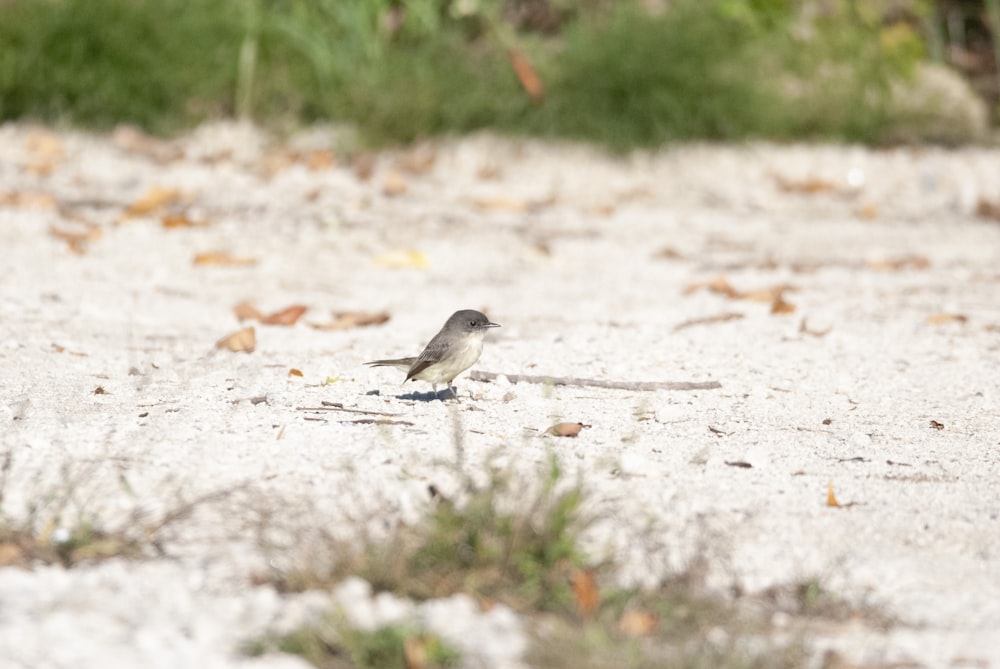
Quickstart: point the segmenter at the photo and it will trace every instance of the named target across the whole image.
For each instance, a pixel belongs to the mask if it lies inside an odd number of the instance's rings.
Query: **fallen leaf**
[[[868,268],[877,271],[899,271],[908,269],[921,270],[926,269],[931,266],[930,260],[923,256],[911,254],[897,258],[885,259],[869,260],[866,264]]]
[[[943,430],[945,427],[945,425],[935,420],[931,420],[930,423],[930,427],[937,430]]]
[[[324,149],[307,152],[304,156],[304,161],[309,170],[314,171],[319,171],[331,169],[336,165],[336,160],[332,151]]]
[[[578,422],[574,423],[570,422],[560,422],[549,427],[545,432],[545,434],[562,437],[576,437],[582,429],[590,427],[591,426]]]
[[[598,607],[600,596],[595,574],[592,569],[574,569],[570,576],[571,585],[578,611],[585,616],[590,616]]]
[[[473,204],[481,210],[488,211],[507,211],[517,213],[526,212],[529,208],[530,204],[527,200],[511,198],[502,196],[496,196],[492,197],[482,197],[473,199]]]
[[[387,252],[379,255],[374,258],[374,262],[378,265],[383,267],[395,269],[426,269],[429,265],[426,256],[421,252],[413,250],[404,250],[400,249]]]
[[[719,314],[689,320],[681,323],[674,327],[674,331],[678,331],[690,327],[708,324],[719,323],[744,318],[744,314],[733,312],[727,312]]]
[[[683,294],[687,295],[702,289],[707,289],[711,292],[723,295],[732,299],[740,298],[744,295],[736,290],[728,281],[725,276],[719,275],[708,281],[692,283],[685,287]]]
[[[26,557],[26,551],[19,545],[11,541],[5,541],[0,544],[0,567],[14,566],[20,564]]]
[[[744,461],[724,461],[725,465],[740,468],[752,468],[752,464],[748,462]]]
[[[785,192],[796,193],[814,194],[833,191],[838,189],[838,185],[833,182],[818,178],[792,179],[775,174],[774,177],[780,189]]]
[[[92,392],[96,395],[100,395],[111,394],[106,391],[104,387],[99,385]]]
[[[968,319],[965,315],[950,313],[937,313],[928,317],[926,323],[932,325],[937,325],[954,322],[961,323],[966,323]]]
[[[835,495],[833,485],[831,480],[828,485],[828,492],[826,505],[829,507],[840,508],[841,506],[837,499]]]
[[[181,200],[182,196],[181,192],[176,189],[157,186],[152,186],[140,197],[131,204],[125,211],[123,215],[124,219],[147,215],[163,208],[170,204],[173,204]]]
[[[261,324],[290,326],[295,324],[303,314],[307,311],[308,307],[301,305],[294,305],[268,315],[260,319]]]
[[[653,258],[657,259],[672,260],[685,258],[685,256],[672,247],[667,246],[662,248],[653,255]]]
[[[628,610],[623,613],[619,621],[619,630],[627,636],[633,638],[645,635],[652,631],[656,626],[658,622],[658,618],[653,614],[645,611],[637,610]]]
[[[1000,221],[1000,202],[991,201],[984,199],[980,199],[977,204],[976,210],[975,212],[978,217],[991,219]]]
[[[259,320],[263,318],[263,314],[251,304],[247,302],[242,302],[233,307],[234,314],[238,320]]]
[[[214,346],[218,349],[225,349],[234,352],[243,352],[250,353],[254,351],[256,342],[255,329],[251,326],[232,333],[220,339]]]
[[[257,259],[248,257],[238,257],[226,252],[207,252],[195,254],[194,263],[197,266],[207,266],[211,265],[220,266],[247,266],[257,264]]]
[[[382,193],[387,196],[393,197],[405,194],[408,190],[408,183],[401,173],[393,170],[386,173],[383,180]]]
[[[72,231],[50,226],[49,233],[56,238],[65,241],[72,252],[78,254],[83,254],[87,249],[88,244],[101,238],[103,233],[100,227],[94,226],[88,226],[79,231]]]
[[[294,368],[290,368],[287,376],[291,376],[302,377],[304,376],[302,371],[298,369]]]
[[[340,330],[377,325],[387,322],[390,317],[389,312],[339,312],[334,314],[334,319],[331,323],[315,324],[311,324],[311,327],[321,330]]]
[[[161,217],[161,224],[163,228],[168,229],[199,227],[207,225],[204,221],[195,221],[185,214],[169,214]]]
[[[54,209],[59,206],[54,196],[48,193],[37,191],[12,191],[10,192],[0,193],[0,206],[9,206],[25,208]]]
[[[541,79],[536,72],[528,58],[518,48],[510,48],[508,52],[509,61],[523,88],[532,100],[534,102],[539,104],[543,102],[545,97],[545,90]]]
[[[774,300],[771,305],[771,314],[783,314],[794,313],[796,309],[795,305],[785,300],[780,293],[775,296]]]

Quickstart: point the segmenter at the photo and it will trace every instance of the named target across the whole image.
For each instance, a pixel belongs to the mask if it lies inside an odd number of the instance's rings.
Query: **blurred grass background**
[[[0,120],[25,119],[104,130],[125,121],[165,135],[207,120],[241,116],[276,129],[317,121],[350,122],[374,146],[487,128],[503,133],[591,141],[618,151],[681,140],[812,139],[882,143],[898,138],[899,113],[893,110],[893,89],[913,81],[920,65],[937,61],[963,73],[995,110],[997,105],[996,36],[1000,29],[1000,0],[0,0]],[[939,141],[938,130],[909,132],[908,139]]]

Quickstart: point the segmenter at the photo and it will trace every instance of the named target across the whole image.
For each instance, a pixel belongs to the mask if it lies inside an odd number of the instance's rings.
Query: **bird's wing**
[[[443,357],[447,349],[447,345],[445,339],[439,332],[427,345],[410,367],[407,374],[407,380],[411,379],[429,366],[440,361]]]

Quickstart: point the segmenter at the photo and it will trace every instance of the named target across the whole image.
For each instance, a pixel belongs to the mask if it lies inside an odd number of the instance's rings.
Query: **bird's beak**
[[[489,322],[485,324],[485,328],[501,327],[501,325],[496,323],[490,322]]]

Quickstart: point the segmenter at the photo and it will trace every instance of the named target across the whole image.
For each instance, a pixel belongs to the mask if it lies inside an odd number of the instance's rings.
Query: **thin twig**
[[[718,389],[722,387],[718,381],[694,382],[635,382],[577,378],[493,373],[494,372],[472,371],[468,378],[478,381],[493,381],[502,376],[507,378],[511,383],[537,383],[541,384],[592,387],[610,389],[644,391],[667,390],[705,390]]]
[[[322,406],[316,407],[308,407],[300,406],[296,407],[296,411],[313,411],[317,412],[330,411],[340,411],[354,414],[380,416],[395,417],[403,415],[398,413],[373,411],[354,409],[345,407],[340,403],[336,403],[323,401]]]

